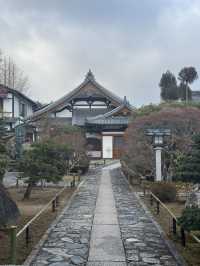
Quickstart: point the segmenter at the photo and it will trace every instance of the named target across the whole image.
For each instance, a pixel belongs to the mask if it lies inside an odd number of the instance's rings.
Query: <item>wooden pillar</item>
[[[12,264],[16,264],[16,238],[17,240],[16,235],[17,226],[11,226],[10,231],[10,263]]]

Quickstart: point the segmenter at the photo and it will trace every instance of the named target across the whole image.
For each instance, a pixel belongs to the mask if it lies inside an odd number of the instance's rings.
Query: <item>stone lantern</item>
[[[161,181],[163,180],[162,169],[162,151],[164,144],[164,138],[165,136],[169,136],[171,135],[171,131],[168,129],[147,129],[146,131],[146,135],[148,136],[152,136],[153,140],[153,144],[155,152],[156,166],[156,176],[155,180],[157,181]]]

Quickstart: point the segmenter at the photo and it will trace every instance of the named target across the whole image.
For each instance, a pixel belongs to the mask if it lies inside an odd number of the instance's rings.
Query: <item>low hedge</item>
[[[152,184],[150,190],[151,188],[152,193],[156,196],[163,202],[172,202],[176,201],[177,194],[177,190],[176,185],[170,182],[157,182]]]

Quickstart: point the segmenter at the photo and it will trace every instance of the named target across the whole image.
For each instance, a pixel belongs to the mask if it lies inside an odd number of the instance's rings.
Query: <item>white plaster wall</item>
[[[108,159],[112,159],[113,157],[113,136],[104,136],[102,137],[103,153],[103,158]]]
[[[72,117],[72,112],[70,112],[70,111],[66,109],[60,112],[56,113],[56,117]]]
[[[3,100],[3,112],[12,112],[12,99],[6,98]]]
[[[28,104],[27,107],[27,116],[29,116],[33,114],[33,112],[32,105]]]
[[[15,95],[14,98],[14,117],[19,117],[19,100]]]

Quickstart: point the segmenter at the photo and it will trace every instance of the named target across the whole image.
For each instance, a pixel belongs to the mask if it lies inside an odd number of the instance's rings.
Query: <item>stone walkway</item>
[[[117,215],[111,182],[109,170],[103,170],[102,174],[101,179],[97,201],[92,230],[92,234],[91,236],[89,257],[87,265],[90,266],[101,266],[99,265],[110,266],[115,265],[124,266],[126,265],[125,260],[124,248],[123,247]]]
[[[122,239],[125,251],[127,263],[128,266],[146,266],[150,265],[159,266],[180,266],[185,265],[180,258],[177,259],[181,261],[177,261],[172,254],[168,246],[162,237],[158,229],[153,222],[150,217],[145,211],[135,194],[129,188],[128,184],[125,179],[122,175],[120,169],[116,169],[111,172],[112,178],[112,183],[120,227]]]
[[[70,206],[65,208],[63,212],[54,225],[50,229],[45,241],[40,246],[35,256],[33,256],[29,265],[42,266],[46,265],[57,266],[71,265],[90,266],[146,266],[150,265],[159,266],[177,266],[183,265],[175,260],[161,236],[157,228],[141,206],[136,196],[129,189],[128,185],[118,169],[110,170],[117,166],[114,165],[103,169],[91,172],[72,200]]]

